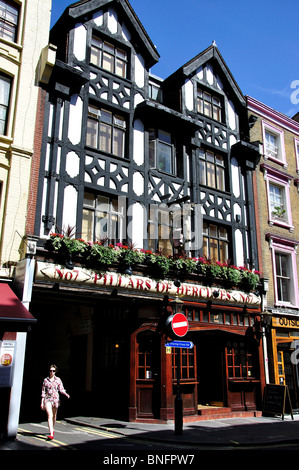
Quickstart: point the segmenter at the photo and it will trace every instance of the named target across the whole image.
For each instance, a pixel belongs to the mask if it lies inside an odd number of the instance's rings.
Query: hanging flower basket
[[[167,277],[173,278],[190,274],[199,275],[201,280],[208,285],[216,284],[220,284],[224,285],[228,288],[241,288],[244,290],[256,290],[260,281],[259,272],[250,270],[244,267],[239,267],[209,260],[202,258],[175,257],[165,256],[160,253],[154,253],[150,250],[136,249],[132,246],[119,243],[115,245],[98,242],[86,242],[82,239],[73,238],[56,233],[53,233],[45,243],[45,248],[51,253],[56,253],[63,264],[70,263],[75,261],[89,269],[100,270],[109,269],[112,265],[119,272],[123,272],[128,268],[132,269],[141,265],[141,270],[145,270],[145,274],[156,279],[163,279]]]

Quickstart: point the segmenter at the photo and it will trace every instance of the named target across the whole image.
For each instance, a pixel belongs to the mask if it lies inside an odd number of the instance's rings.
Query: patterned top
[[[59,396],[59,392],[67,396],[68,395],[66,391],[60,378],[54,376],[54,378],[52,382],[49,377],[45,378],[43,382],[42,390],[42,394],[41,397],[44,398],[44,404],[45,406],[47,402],[50,402],[54,407],[58,408],[60,404]]]

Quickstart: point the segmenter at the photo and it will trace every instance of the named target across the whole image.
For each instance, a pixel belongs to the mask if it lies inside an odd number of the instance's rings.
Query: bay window
[[[173,174],[175,170],[174,149],[173,140],[171,134],[162,130],[158,129],[159,130],[150,129],[149,134],[149,164],[151,168],[155,168],[161,171],[168,173]]]

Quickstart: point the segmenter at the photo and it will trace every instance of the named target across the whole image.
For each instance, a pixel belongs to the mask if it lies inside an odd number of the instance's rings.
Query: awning
[[[8,284],[4,283],[0,285],[0,329],[6,331],[24,331],[24,328],[27,329],[29,325],[36,322],[36,320],[26,308],[23,304],[14,293]]]

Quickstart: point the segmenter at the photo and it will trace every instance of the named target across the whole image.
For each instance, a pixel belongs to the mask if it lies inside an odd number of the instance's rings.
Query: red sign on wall
[[[172,329],[175,334],[180,337],[185,336],[185,335],[188,331],[188,327],[189,327],[187,318],[182,313],[178,313],[176,314],[175,314],[172,320]]]

